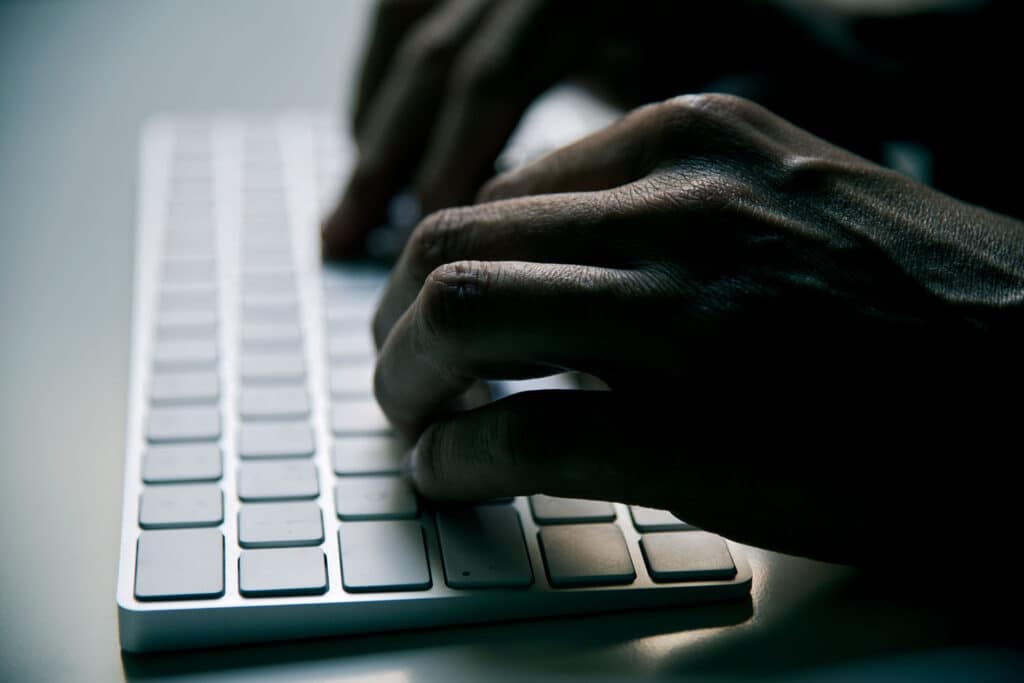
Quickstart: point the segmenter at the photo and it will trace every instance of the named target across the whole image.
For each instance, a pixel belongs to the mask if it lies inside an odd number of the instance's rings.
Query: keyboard
[[[122,529],[117,596],[121,644],[128,651],[166,650],[588,612],[740,598],[750,591],[751,571],[740,547],[657,510],[608,502],[533,496],[437,510],[419,498],[401,473],[403,447],[372,396],[375,353],[369,321],[388,274],[367,264],[321,265],[318,220],[344,181],[353,157],[353,145],[329,116],[299,112],[270,116],[161,117],[142,130],[130,381]],[[495,386],[496,394],[528,388],[572,386],[567,375]]]

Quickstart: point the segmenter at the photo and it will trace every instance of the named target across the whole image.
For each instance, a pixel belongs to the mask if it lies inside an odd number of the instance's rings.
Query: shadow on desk
[[[1015,595],[1010,579],[994,577],[989,583],[926,580],[923,570],[872,574],[754,550],[755,577],[751,600],[632,612],[466,626],[199,651],[142,655],[121,654],[126,677],[137,680],[200,674],[207,680],[345,680],[401,682],[476,680],[501,681],[569,679],[611,681],[656,678],[696,680],[961,681],[1024,680],[1024,631],[1021,627],[1024,599]]]
[[[754,600],[757,606],[753,619],[703,642],[700,647],[679,647],[665,657],[661,670],[677,676],[696,677],[714,676],[716,680],[851,681],[897,680],[902,681],[1024,681],[1024,597],[1018,592],[1008,564],[985,580],[943,576],[926,566],[893,567],[891,571],[863,572],[760,551],[760,558],[755,575],[772,576],[769,585],[755,583]]]

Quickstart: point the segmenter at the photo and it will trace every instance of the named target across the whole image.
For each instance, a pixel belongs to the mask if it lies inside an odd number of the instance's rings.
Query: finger
[[[476,379],[518,378],[547,375],[562,369],[575,369],[601,375],[596,369],[603,359],[622,352],[601,322],[611,316],[627,326],[633,323],[628,311],[620,310],[630,289],[638,286],[630,273],[586,266],[508,262],[459,262],[438,268],[427,280],[415,302],[398,321],[381,350],[375,376],[376,396],[387,416],[406,436],[413,437]]]
[[[418,491],[430,499],[448,502],[466,502],[535,494],[613,501],[672,510],[683,519],[704,528],[749,534],[752,524],[744,506],[736,506],[736,500],[776,507],[780,500],[760,500],[782,492],[783,484],[774,489],[765,477],[755,475],[756,468],[746,456],[752,442],[721,415],[698,406],[690,414],[680,401],[665,401],[665,397],[586,391],[542,391],[520,393],[471,411],[451,415],[432,424],[422,433],[411,453],[406,469]],[[767,528],[777,524],[779,517],[772,516]],[[785,478],[785,465],[775,467]]]
[[[548,197],[526,197],[484,205],[447,209],[430,215],[418,225],[394,268],[374,321],[375,337],[380,345],[396,321],[416,298],[427,276],[439,266],[462,260],[521,261],[613,266],[625,261],[632,253],[628,225],[637,219],[626,201],[621,201],[612,193],[591,194],[579,193]]]
[[[665,397],[611,392],[546,391],[521,393],[468,412],[451,415],[428,426],[412,450],[407,469],[418,492],[437,501],[462,502],[536,494],[611,501],[668,509],[691,524],[742,542],[791,553],[845,562],[870,563],[914,553],[936,553],[937,537],[915,545],[923,530],[935,527],[927,511],[942,510],[949,502],[936,503],[922,483],[919,469],[905,477],[892,469],[892,459],[906,444],[887,448],[842,440],[815,440],[793,437],[805,427],[797,416],[780,425],[770,438],[754,438],[742,432],[743,416]],[[842,477],[821,477],[822,455],[827,453],[834,462],[857,462],[857,467],[844,468]]]
[[[653,463],[642,462],[647,455],[657,455],[664,461],[658,469],[665,480],[677,466],[663,449],[640,449],[665,429],[652,418],[636,424],[630,417],[638,413],[635,404],[612,392],[564,391],[538,391],[517,394],[471,411],[454,415],[433,423],[419,438],[411,454],[408,471],[417,489],[427,497],[441,501],[470,501],[540,493],[551,495],[622,501],[651,505],[670,501],[649,485]]]
[[[380,0],[373,23],[369,45],[364,58],[355,97],[355,104],[353,112],[353,124],[358,138],[363,131],[367,113],[373,98],[391,66],[396,49],[411,28],[438,4],[438,0]]]
[[[348,256],[358,252],[367,233],[385,221],[387,205],[398,190],[410,180],[433,127],[436,113],[450,69],[460,49],[482,20],[488,8],[487,0],[449,0],[427,15],[402,42],[392,68],[369,107],[364,132],[359,141],[359,158],[338,206],[325,222],[323,229],[323,253],[328,258]]]
[[[479,203],[527,195],[602,190],[627,184],[648,174],[666,156],[660,145],[666,122],[666,108],[659,104],[639,108],[611,125],[576,142],[552,152],[520,168],[495,177],[482,188],[477,199]]]
[[[435,130],[415,182],[422,206],[429,212],[444,207],[470,203],[482,183],[494,173],[494,162],[526,108],[538,95],[565,75],[582,52],[574,46],[582,31],[579,21],[571,22],[568,14],[575,11],[571,4],[516,0],[501,4],[492,12],[457,59]],[[557,27],[573,25],[578,30],[562,33]]]

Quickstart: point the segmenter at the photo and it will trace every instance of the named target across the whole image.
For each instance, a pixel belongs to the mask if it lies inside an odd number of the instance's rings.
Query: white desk
[[[348,92],[367,14],[364,2],[195,1],[100,3],[22,2],[0,4],[0,551],[0,681],[106,681],[184,676],[190,680],[418,682],[581,678],[623,680],[646,676],[731,680],[814,677],[835,680],[882,674],[903,679],[1024,677],[1017,611],[1000,605],[1016,577],[997,577],[973,598],[949,599],[943,587],[908,589],[915,582],[896,571],[884,581],[847,570],[753,551],[755,581],[752,602],[600,617],[458,628],[195,653],[123,658],[118,647],[114,598],[123,449],[138,126],[151,111],[336,107],[336,94]]]

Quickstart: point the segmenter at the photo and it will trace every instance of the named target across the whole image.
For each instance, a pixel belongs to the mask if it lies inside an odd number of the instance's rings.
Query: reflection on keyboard
[[[749,591],[751,572],[738,547],[683,523],[667,512],[612,503],[537,496],[457,509],[431,510],[400,474],[403,449],[372,396],[374,352],[368,323],[386,275],[367,266],[321,267],[316,219],[347,171],[352,148],[332,131],[328,118],[297,114],[259,120],[227,117],[155,120],[143,134],[130,404],[118,600],[122,646],[129,650],[156,650],[659,605],[742,596]]]

